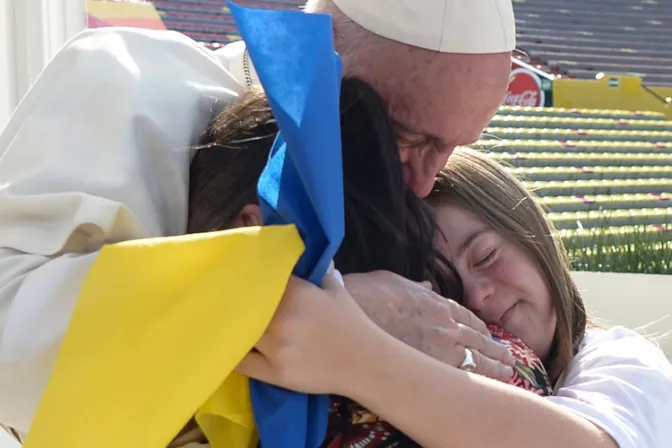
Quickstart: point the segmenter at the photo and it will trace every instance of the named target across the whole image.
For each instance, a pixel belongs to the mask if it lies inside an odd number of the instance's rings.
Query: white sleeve
[[[83,32],[67,43],[39,77],[0,136],[0,422],[27,433],[47,381],[82,283],[103,243],[183,233],[186,227],[189,151],[216,112],[238,95],[242,89],[213,53],[187,37],[175,32],[117,28],[103,28]]]
[[[623,328],[614,328],[607,331],[591,334],[561,381],[555,395],[548,399],[590,421],[610,435],[621,448],[659,448],[672,446],[672,367],[661,350],[652,343],[634,332]]]

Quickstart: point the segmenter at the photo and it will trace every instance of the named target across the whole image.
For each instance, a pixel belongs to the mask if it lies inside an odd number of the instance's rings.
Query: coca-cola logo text
[[[510,106],[533,107],[543,106],[545,102],[545,96],[541,86],[541,82],[538,76],[534,73],[525,69],[517,69],[512,71],[509,86],[504,100],[503,105]]]

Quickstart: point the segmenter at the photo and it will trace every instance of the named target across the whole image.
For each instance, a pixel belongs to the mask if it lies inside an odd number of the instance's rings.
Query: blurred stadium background
[[[509,91],[503,105],[478,144],[524,179],[550,213],[572,255],[577,270],[655,273],[672,273],[672,120],[672,76],[672,0],[514,0],[518,31],[518,49],[512,59],[512,73]],[[155,0],[150,2],[99,0],[87,0],[89,27],[120,25],[180,31],[214,50],[239,38],[225,0]],[[298,9],[305,0],[237,0],[243,5],[270,8]]]

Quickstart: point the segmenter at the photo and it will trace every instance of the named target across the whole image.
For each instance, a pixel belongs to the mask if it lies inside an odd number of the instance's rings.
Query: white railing
[[[86,0],[2,0],[0,4],[0,67],[4,67],[0,72],[0,130],[4,127],[21,99],[46,65],[66,41],[86,27]]]

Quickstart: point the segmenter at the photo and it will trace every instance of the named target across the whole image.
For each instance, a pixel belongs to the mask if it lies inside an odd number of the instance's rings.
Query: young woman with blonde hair
[[[658,346],[632,331],[619,327],[608,329],[587,328],[587,319],[581,297],[571,278],[567,256],[550,223],[530,192],[501,166],[482,153],[459,148],[438,177],[429,199],[443,236],[438,238],[438,247],[454,265],[465,289],[460,301],[486,323],[499,325],[532,348],[548,369],[554,390],[551,396],[543,397],[443,364],[386,335],[359,308],[347,292],[331,278],[319,289],[293,278],[274,321],[258,345],[258,352],[250,354],[238,369],[245,374],[292,389],[312,393],[333,393],[349,397],[375,412],[424,447],[553,447],[658,448],[672,445],[672,367]]]

